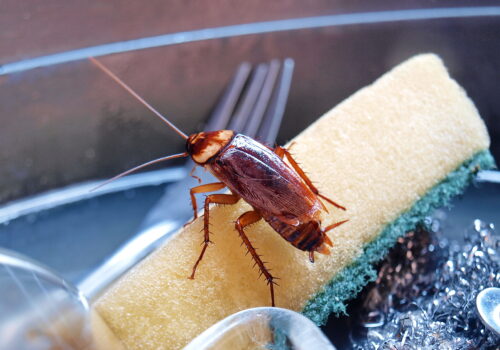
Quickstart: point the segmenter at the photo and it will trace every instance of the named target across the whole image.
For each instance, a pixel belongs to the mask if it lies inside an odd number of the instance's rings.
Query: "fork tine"
[[[269,67],[268,73],[266,77],[260,93],[254,108],[243,130],[243,134],[251,137],[255,137],[265,112],[274,89],[281,65],[280,60],[275,59],[270,62]]]
[[[234,130],[240,132],[243,128],[250,114],[254,107],[256,101],[264,83],[265,78],[267,74],[268,68],[268,63],[262,63],[257,66],[254,72],[249,83],[249,85],[243,97],[241,103],[238,107],[232,119],[229,124],[229,129]]]
[[[271,99],[270,105],[258,132],[256,138],[265,143],[272,145],[274,144],[279,130],[285,109],[292,78],[294,67],[294,59],[288,58],[284,60],[282,72],[279,78],[278,85],[274,90],[275,90]]]
[[[250,74],[252,68],[251,64],[247,62],[243,62],[238,68],[231,82],[226,89],[220,101],[212,113],[204,129],[206,131],[211,131],[220,130],[226,128],[229,122],[232,113],[246,83]]]

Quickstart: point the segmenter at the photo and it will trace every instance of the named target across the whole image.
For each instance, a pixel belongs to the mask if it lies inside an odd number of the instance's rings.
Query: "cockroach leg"
[[[288,145],[289,146],[285,149],[290,152],[290,151],[292,148],[293,147],[294,147],[296,143],[297,142],[293,141]]]
[[[189,176],[190,176],[196,179],[197,180],[200,185],[202,181],[201,178],[195,175],[194,174],[194,173],[196,169],[197,165],[195,164],[189,174]]]
[[[304,181],[308,186],[311,190],[314,193],[321,198],[325,200],[336,207],[342,210],[346,210],[346,208],[338,204],[332,200],[325,196],[321,194],[298,164],[291,155],[288,150],[282,147],[277,146],[274,151],[280,158],[286,157],[294,169]]]
[[[195,263],[193,267],[192,273],[189,279],[194,279],[195,274],[197,267],[202,259],[208,246],[210,242],[209,231],[209,206],[211,203],[218,204],[233,204],[237,203],[240,197],[234,194],[214,194],[206,196],[204,207],[204,236],[203,247],[199,257]],[[209,184],[203,186],[216,185],[217,183]],[[197,187],[202,187],[201,185]]]
[[[314,263],[315,259],[314,261],[314,251],[309,251],[309,259],[311,263]]]
[[[189,224],[193,221],[198,217],[197,203],[195,195],[197,193],[203,193],[217,191],[227,186],[222,182],[216,182],[218,183],[213,183],[201,185],[194,187],[190,189],[190,195],[193,209],[194,213],[194,218],[185,225],[185,226]]]
[[[258,221],[263,217],[256,211],[250,211],[241,215],[237,220],[235,225],[238,232],[241,238],[246,246],[247,250],[252,256],[256,264],[260,268],[261,274],[265,277],[267,282],[270,287],[271,298],[272,306],[275,307],[274,288],[274,278],[269,271],[265,266],[259,255],[257,254],[255,249],[246,235],[244,231],[245,227]]]

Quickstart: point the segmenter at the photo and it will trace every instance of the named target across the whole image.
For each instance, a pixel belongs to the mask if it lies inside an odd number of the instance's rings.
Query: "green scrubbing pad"
[[[338,273],[335,277],[322,291],[318,293],[310,300],[301,312],[319,325],[325,324],[330,313],[345,314],[346,310],[346,301],[355,297],[367,283],[376,280],[377,272],[372,265],[383,259],[390,248],[394,246],[398,238],[402,236],[407,232],[414,229],[432,210],[449,204],[452,198],[462,193],[471,182],[475,173],[481,169],[490,169],[495,167],[495,162],[489,151],[481,151],[450,174],[441,182],[435,186],[423,197],[414,204],[408,211],[404,213],[393,222],[387,225],[379,236],[364,247],[363,254],[350,265]]]

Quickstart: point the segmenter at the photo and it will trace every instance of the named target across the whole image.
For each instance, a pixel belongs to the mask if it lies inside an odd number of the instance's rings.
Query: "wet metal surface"
[[[476,104],[492,135],[492,149],[497,158],[500,154],[499,100],[496,96],[496,80],[491,77],[499,76],[500,46],[496,45],[500,22],[497,17],[482,17],[398,22],[309,29],[196,42],[107,56],[100,59],[156,108],[187,133],[199,130],[228,82],[234,69],[243,61],[257,62],[282,57],[293,57],[296,63],[294,81],[278,141],[282,144],[302,130],[330,108],[412,55],[424,52],[434,52],[442,56],[453,77],[463,86]],[[0,175],[2,182],[0,189],[0,204],[14,199],[97,177],[106,177],[151,159],[183,150],[182,140],[165,128],[140,105],[85,60],[0,76],[0,125]]]

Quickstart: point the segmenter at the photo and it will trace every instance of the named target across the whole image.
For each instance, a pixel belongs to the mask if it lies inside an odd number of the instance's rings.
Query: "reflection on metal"
[[[184,167],[170,167],[170,168],[142,173],[125,177],[107,185],[103,188],[93,192],[90,191],[102,182],[100,181],[91,181],[66,187],[62,189],[53,190],[45,193],[24,199],[12,202],[0,208],[0,224],[7,222],[21,216],[46,210],[67,204],[102,195],[131,189],[139,187],[160,185],[166,183],[180,180],[187,175]]]
[[[480,182],[486,182],[500,184],[500,171],[488,170],[479,171],[476,178],[475,181]]]
[[[121,247],[107,260],[94,271],[77,284],[79,289],[89,300],[94,299],[107,287],[125,272],[150,253],[163,242],[182,225],[182,222],[166,221],[151,227],[139,233]]]
[[[477,295],[476,303],[477,311],[479,315],[481,320],[486,327],[492,331],[498,336],[500,336],[500,288],[489,287],[483,290]]]
[[[36,68],[94,57],[137,50],[199,41],[231,37],[284,31],[359,24],[368,24],[390,22],[473,17],[500,16],[500,5],[490,7],[470,7],[402,10],[330,15],[261,22],[209,28],[154,36],[88,47],[9,63],[0,66],[0,75],[4,75]]]

